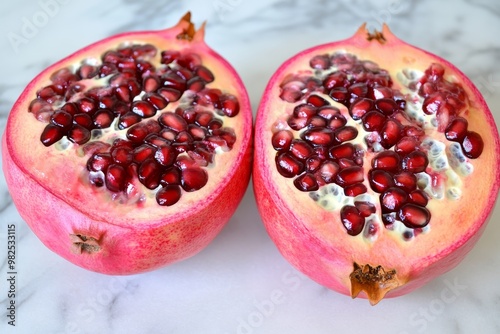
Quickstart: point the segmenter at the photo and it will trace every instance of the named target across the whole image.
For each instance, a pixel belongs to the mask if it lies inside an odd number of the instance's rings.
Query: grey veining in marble
[[[500,333],[500,246],[500,211],[497,205],[492,221],[478,244],[460,266],[412,294],[400,298],[385,300],[375,307],[370,307],[366,300],[354,300],[325,289],[297,272],[281,257],[264,230],[254,202],[251,186],[235,216],[212,244],[194,258],[150,273],[124,277],[110,277],[89,272],[74,266],[52,253],[40,243],[21,218],[13,205],[2,176],[0,183],[0,333],[162,333],[175,334],[366,333]],[[50,64],[85,45],[110,35],[128,30],[160,29],[173,25],[187,10],[191,10],[196,24],[207,21],[206,38],[208,43],[233,64],[246,84],[255,111],[265,85],[276,67],[298,51],[318,44],[349,37],[365,21],[372,28],[379,28],[382,21],[387,22],[395,34],[408,42],[446,58],[464,71],[480,88],[500,125],[500,2],[496,0],[423,1],[409,0],[378,1],[276,0],[216,0],[156,1],[111,0],[107,1],[20,0],[13,2],[3,1],[0,6],[0,133],[4,130],[7,115],[20,92],[37,73]],[[5,245],[8,224],[16,225],[18,255],[17,298],[17,327],[7,325],[7,294],[6,290],[7,266]],[[14,46],[8,37],[22,32],[24,20],[31,20],[44,9],[44,4],[56,1],[54,12],[24,43]]]

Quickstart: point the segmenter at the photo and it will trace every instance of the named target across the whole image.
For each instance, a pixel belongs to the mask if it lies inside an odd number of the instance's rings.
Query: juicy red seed
[[[420,228],[424,227],[429,223],[431,215],[428,209],[415,204],[407,203],[399,210],[398,215],[399,219],[403,222],[404,225],[410,228]]]
[[[391,187],[384,192],[380,196],[380,201],[383,212],[395,212],[400,209],[403,204],[407,202],[407,196],[406,192],[399,188]]]
[[[463,140],[467,133],[468,123],[466,119],[461,117],[456,117],[449,123],[445,130],[445,135],[448,140],[458,142],[464,141]]]
[[[203,112],[203,111],[197,113],[195,119],[195,124],[196,124],[203,127],[208,127],[208,126],[213,119],[213,116],[211,112]]]
[[[396,217],[394,213],[386,213],[388,214],[383,214],[381,215],[384,226],[388,227],[395,223],[396,221]]]
[[[58,141],[64,136],[65,132],[62,128],[56,125],[50,124],[48,124],[44,129],[41,135],[40,139],[43,144],[44,145],[48,147]]]
[[[113,159],[115,163],[119,164],[126,165],[131,163],[133,159],[133,155],[130,149],[131,148],[123,147],[119,147],[117,148],[113,148],[111,151],[111,156]]]
[[[400,122],[394,119],[388,119],[383,126],[380,132],[381,139],[380,143],[384,148],[388,149],[395,145],[401,138],[402,126]]]
[[[304,140],[313,145],[318,146],[328,146],[332,144],[334,140],[334,133],[331,129],[327,128],[310,128],[302,133],[301,136]]]
[[[190,157],[197,162],[196,163],[200,166],[208,166],[208,164],[212,163],[214,154],[204,148],[198,147],[193,150],[191,150],[187,152],[189,157]]]
[[[366,96],[368,91],[368,87],[366,83],[362,82],[358,82],[360,83],[355,83],[350,86],[348,90],[350,92],[351,98],[362,98]]]
[[[340,110],[337,108],[333,106],[327,105],[329,106],[324,106],[317,109],[317,115],[325,119],[326,120],[331,120],[334,115],[338,115],[340,114]]]
[[[179,186],[177,185],[165,185],[160,188],[155,195],[157,203],[161,206],[169,206],[173,205],[177,203],[181,197],[181,190]]]
[[[323,118],[319,116],[313,116],[308,120],[307,125],[308,128],[323,127],[324,127],[327,125],[327,121]]]
[[[150,103],[155,109],[160,110],[164,108],[168,105],[168,101],[165,100],[160,94],[156,93],[146,93],[142,98],[143,101],[146,101]]]
[[[170,145],[170,141],[169,141],[162,137],[154,133],[149,133],[144,140],[144,142],[158,148],[163,146]]]
[[[154,155],[155,158],[160,165],[165,166],[170,166],[174,163],[177,156],[177,154],[176,149],[169,145],[158,147]]]
[[[394,182],[393,177],[387,172],[383,170],[373,169],[375,170],[370,170],[368,177],[370,185],[373,190],[378,193],[382,193],[395,185]]]
[[[148,93],[153,92],[157,90],[161,87],[160,79],[156,76],[146,76],[143,80],[143,90]]]
[[[98,68],[92,65],[86,64],[84,64],[78,69],[77,74],[83,79],[88,79],[92,78],[98,74]]]
[[[425,113],[429,115],[436,114],[437,112],[445,101],[445,97],[442,92],[436,92],[426,97],[422,105],[422,109]]]
[[[354,127],[350,126],[345,126],[345,127],[335,130],[334,136],[336,141],[339,143],[341,143],[352,140],[356,138],[358,134],[358,130]]]
[[[195,76],[187,81],[187,89],[185,90],[189,90],[195,92],[199,92],[205,88],[205,81],[199,77],[197,76]]]
[[[73,123],[81,126],[85,128],[90,129],[93,127],[93,121],[91,117],[87,114],[80,113],[73,116]]]
[[[472,131],[468,131],[465,136],[462,142],[462,148],[465,155],[469,158],[474,159],[478,158],[481,154],[483,150],[484,146],[484,143],[481,136],[477,133]]]
[[[136,101],[132,103],[131,111],[134,113],[144,118],[148,118],[153,116],[156,114],[157,110],[152,104],[146,101]]]
[[[128,112],[120,116],[118,123],[118,128],[121,130],[128,128],[135,124],[140,122],[143,118],[136,114],[131,112]]]
[[[306,170],[310,172],[313,172],[317,170],[320,166],[323,160],[319,157],[317,155],[313,155],[306,160]]]
[[[181,54],[181,56],[177,58],[177,62],[180,66],[191,69],[192,70],[198,66],[201,65],[201,58],[196,54]]]
[[[314,191],[319,189],[319,186],[314,175],[310,173],[304,173],[295,179],[294,182],[295,187],[301,191]]]
[[[149,158],[140,164],[138,172],[138,177],[140,182],[149,189],[156,189],[159,185],[162,168],[153,158]]]
[[[343,115],[339,114],[337,115],[333,115],[332,117],[329,121],[328,128],[335,130],[339,129],[345,126],[347,122],[346,118]]]
[[[391,88],[383,86],[377,85],[370,90],[369,88],[369,97],[375,100],[386,98],[392,98],[393,96],[393,91]]]
[[[35,98],[37,99],[32,100],[29,106],[28,110],[36,115],[41,112],[45,110],[50,111],[52,111],[52,107],[51,104],[39,98]],[[64,108],[64,105],[61,109],[66,111],[69,112],[69,111]],[[75,114],[70,112],[70,114]]]
[[[114,73],[118,72],[118,70],[116,66],[112,63],[103,63],[99,68],[99,76],[102,78]]]
[[[285,88],[287,87],[283,88],[280,94],[280,98],[285,101],[290,103],[294,103],[301,99],[303,95],[301,91],[293,88]]]
[[[365,218],[361,215],[358,209],[354,206],[346,205],[341,210],[340,215],[342,223],[346,230],[349,235],[355,236],[361,233],[364,227],[365,222]]]
[[[71,114],[62,110],[58,110],[52,114],[51,119],[52,124],[56,125],[64,129],[68,129],[72,123],[73,122],[73,118]]]
[[[191,136],[191,134],[186,131],[184,131],[177,133],[173,131],[168,132],[168,135],[166,131],[170,131],[167,129],[163,129],[162,137],[169,140],[174,141],[177,143],[190,143],[194,141],[193,136]]]
[[[198,113],[194,108],[190,107],[187,108],[183,110],[182,108],[178,107],[175,112],[177,115],[182,116],[185,121],[189,124],[191,124],[195,122],[196,121],[196,117]]]
[[[112,123],[115,117],[113,113],[110,110],[106,109],[98,109],[92,117],[95,128],[100,128],[100,129],[109,127]]]
[[[172,112],[165,112],[158,118],[158,122],[165,127],[173,130],[179,132],[184,131],[187,129],[187,125],[188,125],[184,118]]]
[[[212,131],[212,135],[221,139],[225,141],[227,145],[227,147],[231,149],[236,141],[236,136],[233,129],[224,127],[224,128],[217,129]]]
[[[364,129],[369,132],[376,131],[381,131],[381,130],[385,123],[387,119],[387,117],[378,111],[372,110],[363,115],[362,120],[362,124]]]
[[[91,114],[95,112],[97,108],[97,102],[91,98],[85,97],[81,99],[77,102],[78,109],[79,107],[80,112],[84,113]]]
[[[342,87],[336,87],[338,88],[334,88],[329,92],[329,96],[335,101],[340,103],[344,103],[348,100],[349,96],[349,94],[346,88]]]
[[[310,104],[307,104],[303,103],[305,104],[300,104],[295,107],[293,111],[293,116],[297,118],[304,118],[308,119],[315,115],[316,115],[318,108]]]
[[[359,167],[360,166],[356,166],[354,167],[350,167],[343,169],[337,174],[335,182],[339,185],[343,187],[349,186],[354,184],[359,183],[364,181],[363,168]]]
[[[376,212],[376,207],[372,203],[364,201],[355,201],[354,204],[356,208],[357,208],[361,216],[366,218],[367,217]]]
[[[425,133],[423,129],[419,127],[411,126],[405,126],[403,130],[405,136],[408,136],[418,138],[424,135]]]
[[[165,170],[160,179],[160,181],[161,185],[165,186],[166,185],[180,185],[181,179],[181,175],[179,170],[176,167],[172,167]]]
[[[307,118],[299,118],[292,116],[290,116],[287,121],[288,124],[292,129],[297,131],[302,129],[305,127],[306,127],[308,121]]]
[[[99,99],[99,103],[98,107],[104,109],[110,109],[114,107],[117,101],[115,96],[103,96],[103,97]]]
[[[347,187],[345,187],[344,192],[345,195],[351,197],[355,197],[362,194],[367,192],[367,189],[365,185],[361,183],[357,183]]]
[[[395,144],[394,151],[396,152],[402,156],[404,156],[416,150],[419,145],[419,142],[413,137],[406,136],[402,138]]]
[[[50,103],[52,103],[56,101],[59,94],[56,91],[56,90],[55,86],[51,85],[52,86],[48,86],[41,89],[37,92],[37,97]]]
[[[88,159],[87,164],[87,169],[90,171],[97,172],[99,171],[106,172],[107,169],[109,165],[113,163],[113,159],[110,154],[111,153],[98,153],[93,155]]]
[[[201,189],[208,181],[208,176],[207,172],[203,169],[199,168],[188,168],[181,171],[181,186],[185,191],[190,192]]]
[[[313,94],[309,96],[306,101],[307,103],[314,106],[318,108],[324,106],[329,105],[329,102],[325,100],[325,99],[318,95]]]
[[[341,169],[345,169],[344,168],[357,166],[357,165],[353,160],[344,158],[342,158],[338,160],[338,163]]]
[[[342,91],[345,95],[343,100],[347,98],[347,89],[345,88],[344,87],[348,81],[347,80],[346,74],[338,71],[330,74],[323,80],[323,85],[326,89],[331,91],[335,89],[340,89],[339,92]],[[330,96],[334,97],[332,95],[330,92]]]
[[[179,51],[171,50],[166,50],[161,52],[161,63],[164,64],[169,64],[180,57],[181,53]]]
[[[402,189],[407,192],[410,192],[416,189],[417,183],[417,179],[415,175],[413,173],[405,171],[403,171],[399,173],[394,175],[394,185]]]
[[[147,159],[153,156],[156,150],[155,148],[150,145],[146,144],[142,144],[144,145],[139,146],[132,151],[133,158],[133,162],[134,161],[138,163],[141,163]]]
[[[409,193],[408,197],[408,201],[415,204],[425,207],[427,205],[428,201],[428,197],[424,191],[418,189]]]
[[[401,166],[403,170],[408,171],[412,173],[417,173],[425,171],[429,162],[427,156],[424,152],[420,151],[415,151],[410,153],[403,158],[401,162]]]
[[[175,70],[175,73],[181,77],[185,80],[188,81],[194,77],[195,77],[195,74],[191,71],[190,70],[185,68],[180,67]]]
[[[363,98],[363,99],[358,100],[351,105],[349,109],[349,112],[351,116],[354,120],[358,120],[362,118],[365,114],[371,110],[372,110],[374,105],[373,100],[367,98]]]
[[[383,98],[375,101],[375,108],[379,111],[388,116],[392,115],[395,112],[399,109],[399,107],[396,102],[392,99],[387,98]]]
[[[202,65],[198,65],[200,66],[196,66],[193,70],[195,74],[201,78],[207,83],[213,82],[215,78],[213,74],[209,69]]]
[[[393,151],[382,151],[376,155],[372,161],[372,168],[377,169],[384,170],[390,172],[395,172],[399,169],[400,159],[399,155]]]
[[[315,174],[321,178],[325,183],[333,183],[335,180],[338,173],[340,169],[340,166],[336,163],[332,161],[325,161],[319,168],[316,172]]]
[[[146,137],[150,134],[150,130],[148,128],[146,123],[140,123],[131,127],[127,130],[126,137],[131,141],[136,143],[140,143],[143,142]]]
[[[292,132],[288,130],[281,130],[273,134],[272,141],[273,148],[277,151],[288,150],[290,146],[294,136]]]
[[[291,142],[290,151],[290,153],[296,158],[300,160],[305,160],[314,153],[314,151],[312,147],[307,143],[301,140],[296,139]]]
[[[327,69],[331,66],[330,57],[326,54],[322,55],[317,55],[312,58],[311,59],[309,63],[310,67],[314,69],[326,70]]]
[[[179,91],[184,92],[186,89],[186,80],[174,72],[172,71],[171,71],[166,73],[161,76],[161,80],[163,84],[164,87],[173,88]]]
[[[329,155],[331,158],[338,159],[346,158],[348,159],[352,159],[356,151],[355,146],[350,143],[346,143],[336,146],[332,146],[330,150],[329,151]]]
[[[79,125],[73,125],[73,127],[69,130],[67,134],[67,138],[74,143],[79,144],[83,144],[89,141],[91,137],[91,134],[89,130]]]
[[[173,102],[178,101],[182,94],[181,91],[178,90],[173,88],[161,88],[156,92],[160,95],[168,102]]]
[[[223,114],[229,117],[233,117],[237,115],[238,115],[240,108],[239,102],[235,96],[228,94],[224,94],[220,96],[219,102],[217,106],[222,110]]]
[[[203,140],[207,135],[208,134],[206,130],[205,129],[194,124],[190,124],[189,126],[188,124],[188,133],[192,136],[194,140]]]
[[[278,172],[283,176],[289,178],[293,177],[303,172],[304,168],[303,163],[299,161],[295,158],[289,153],[281,153],[276,156],[276,164]]]
[[[441,64],[433,63],[427,70],[426,68],[425,75],[428,76],[434,76],[433,80],[435,80],[443,76],[445,70],[443,66]]]
[[[121,85],[115,88],[115,94],[119,100],[123,101],[127,103],[131,102],[133,98],[128,86],[128,85],[123,84],[125,85]]]
[[[115,164],[111,164],[107,169],[105,178],[105,182],[106,186],[110,191],[115,192],[123,191],[125,187],[126,175],[125,169],[120,165]]]

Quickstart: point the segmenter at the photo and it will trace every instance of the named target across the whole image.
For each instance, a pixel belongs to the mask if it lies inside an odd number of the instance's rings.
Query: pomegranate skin
[[[236,210],[246,190],[251,175],[252,145],[252,115],[248,95],[241,79],[228,62],[207,46],[203,40],[204,26],[195,32],[188,13],[174,27],[160,31],[147,31],[116,35],[82,49],[46,69],[29,84],[13,106],[2,141],[3,171],[14,203],[20,214],[40,240],[50,249],[72,263],[89,270],[110,275],[127,275],[150,271],[195,255],[210,243],[228,222]],[[212,68],[216,75],[221,75],[218,83],[227,85],[237,97],[240,105],[239,114],[228,121],[235,131],[237,138],[231,151],[215,156],[215,163],[221,165],[209,172],[209,182],[201,190],[185,193],[179,202],[172,206],[164,207],[157,205],[153,198],[149,203],[126,206],[110,201],[109,197],[89,188],[88,182],[83,182],[80,174],[85,168],[85,161],[71,156],[53,158],[52,154],[38,141],[32,145],[26,138],[30,136],[30,128],[37,132],[43,124],[32,117],[27,119],[27,106],[34,97],[33,92],[57,69],[77,61],[86,54],[95,54],[129,40],[153,44],[159,48],[164,47],[198,53]],[[64,168],[66,164],[82,170]],[[45,161],[56,162],[49,166]],[[42,159],[45,153],[48,160]]]
[[[273,75],[265,90],[257,114],[255,126],[253,184],[257,205],[267,232],[282,255],[296,268],[321,285],[338,292],[356,297],[350,278],[357,264],[368,264],[374,268],[379,265],[387,271],[395,269],[398,275],[397,285],[379,298],[370,298],[364,290],[358,296],[367,299],[374,305],[384,296],[389,298],[403,295],[415,290],[458,265],[478,241],[488,222],[498,196],[500,185],[500,141],[493,117],[480,93],[461,71],[447,61],[399,40],[384,26],[380,36],[384,39],[381,43],[375,38],[367,39],[368,34],[363,25],[354,36],[346,40],[322,45],[303,51],[284,62]],[[271,139],[273,131],[289,129],[284,124],[284,115],[290,115],[294,105],[284,103],[280,98],[282,83],[288,81],[291,73],[306,73],[309,62],[315,55],[332,54],[337,51],[353,53],[360,59],[373,61],[385,69],[402,65],[424,71],[430,62],[440,63],[461,83],[471,99],[475,114],[469,113],[469,123],[482,131],[482,137],[487,142],[482,156],[473,162],[475,170],[463,184],[463,205],[448,201],[430,204],[432,215],[430,232],[415,237],[411,244],[393,240],[385,236],[385,231],[372,243],[365,243],[348,235],[342,225],[337,211],[333,214],[316,205],[307,194],[299,191],[293,186],[293,179],[286,179],[280,176],[276,169]],[[370,165],[369,160],[373,155],[368,154],[364,166]],[[444,138],[443,133],[436,133],[435,137]],[[370,167],[365,167],[365,174],[365,178]],[[451,229],[448,236],[445,227]],[[380,205],[376,204],[379,213]]]

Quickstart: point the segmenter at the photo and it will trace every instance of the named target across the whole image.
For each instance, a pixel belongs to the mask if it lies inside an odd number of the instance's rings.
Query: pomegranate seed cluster
[[[97,187],[104,187],[112,193],[121,193],[131,197],[138,191],[134,183],[138,179],[147,189],[156,190],[156,200],[159,205],[174,205],[181,197],[182,191],[191,192],[202,188],[208,181],[208,174],[205,168],[212,163],[216,153],[231,150],[236,140],[233,128],[224,127],[223,118],[236,116],[239,112],[239,101],[235,96],[206,85],[214,81],[214,74],[202,64],[201,58],[195,53],[184,53],[174,50],[166,50],[157,55],[157,49],[152,44],[126,46],[105,52],[99,60],[87,59],[74,68],[63,68],[53,73],[50,79],[51,84],[38,90],[36,98],[30,103],[29,110],[39,121],[47,123],[40,137],[41,143],[47,147],[56,144],[57,149],[67,149],[71,144],[79,146],[88,157],[87,168],[90,183]],[[171,111],[166,108],[173,102],[178,102]],[[160,57],[158,66],[154,66],[154,57]]]
[[[413,99],[420,100],[421,112],[413,110],[406,102],[413,98],[393,88],[393,83],[389,73],[371,61],[359,60],[356,56],[346,53],[315,55],[310,61],[311,71],[287,75],[281,84],[280,100],[295,104],[292,113],[286,117],[286,125],[276,126],[272,138],[272,146],[277,151],[275,161],[278,172],[286,178],[293,178],[294,185],[299,191],[309,192],[312,199],[327,207],[330,199],[344,204],[334,209],[340,209],[340,219],[348,234],[354,236],[359,235],[364,230],[367,236],[376,233],[377,226],[371,218],[376,209],[370,194],[376,193],[381,207],[380,218],[387,229],[393,229],[396,221],[403,223],[406,228],[402,235],[406,240],[421,232],[431,219],[431,214],[426,207],[432,197],[427,191],[430,183],[435,182],[439,175],[429,176],[427,172],[442,169],[448,166],[447,152],[437,143],[430,143],[425,129],[432,127],[445,134],[446,138],[459,146],[453,146],[450,155],[454,164],[466,164],[465,157],[473,159],[479,157],[484,146],[480,135],[468,129],[467,121],[461,114],[467,112],[468,98],[460,84],[450,82],[444,79],[444,68],[438,64],[432,64],[419,79],[409,82],[407,89],[414,92]],[[348,109],[348,115],[343,113],[329,101],[340,103]],[[448,196],[459,197],[457,190],[453,188]],[[354,199],[347,202],[339,197]],[[363,138],[357,138],[361,131]],[[365,161],[369,155],[372,161]]]

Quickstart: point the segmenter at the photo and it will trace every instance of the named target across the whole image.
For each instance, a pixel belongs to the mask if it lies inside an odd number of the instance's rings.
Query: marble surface
[[[479,331],[483,334],[500,333],[500,242],[500,209],[497,204],[491,223],[475,248],[458,267],[410,295],[384,301],[372,308],[366,300],[354,300],[323,288],[294,270],[280,255],[266,234],[256,208],[251,187],[230,223],[209,247],[191,259],[150,273],[124,277],[109,277],[83,270],[58,257],[43,246],[23,221],[13,205],[2,176],[0,184],[0,333],[186,333],[190,334],[347,333],[470,333]],[[208,43],[233,64],[247,85],[254,111],[267,81],[276,67],[284,60],[304,48],[350,36],[363,21],[371,27],[379,27],[382,21],[388,22],[393,32],[405,40],[446,58],[463,70],[479,86],[500,125],[500,38],[500,3],[496,0],[422,1],[410,0],[388,1],[238,0],[134,1],[130,0],[86,1],[50,0],[20,0],[0,3],[0,128],[2,132],[11,106],[29,80],[49,64],[87,44],[115,33],[131,30],[158,29],[173,25],[186,10],[191,10],[196,24],[208,20],[206,36]],[[8,326],[7,225],[15,225],[17,235],[16,327]],[[38,27],[19,43],[12,42],[13,34],[21,35],[24,24],[38,20]]]

